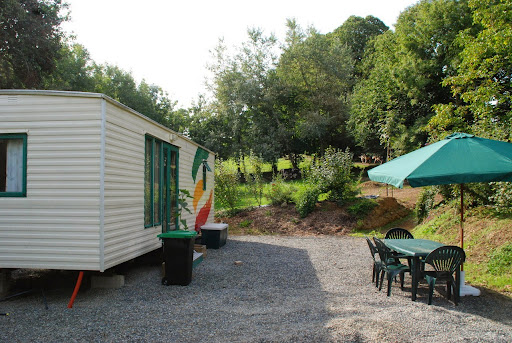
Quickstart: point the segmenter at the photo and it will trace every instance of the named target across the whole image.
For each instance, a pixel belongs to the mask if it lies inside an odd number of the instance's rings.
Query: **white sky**
[[[210,53],[218,43],[219,38],[223,38],[227,46],[239,46],[247,37],[247,28],[258,27],[267,35],[273,32],[280,41],[284,40],[287,18],[295,18],[303,28],[313,25],[320,33],[328,33],[340,26],[350,15],[365,16],[372,15],[380,19],[389,27],[393,27],[400,12],[419,0],[318,0],[314,1],[292,0],[261,0],[257,1],[233,0],[66,0],[70,4],[71,21],[63,25],[66,31],[75,35],[78,43],[83,44],[97,63],[109,63],[131,72],[138,82],[144,78],[148,84],[156,84],[164,89],[172,100],[178,100],[178,107],[188,107],[200,93],[205,93],[204,81],[207,74],[206,63],[212,61]]]

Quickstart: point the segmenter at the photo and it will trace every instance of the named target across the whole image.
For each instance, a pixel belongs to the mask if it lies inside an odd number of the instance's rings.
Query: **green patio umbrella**
[[[461,188],[461,209],[460,242],[462,249],[464,244],[463,219],[463,184],[478,182],[512,181],[512,143],[505,142],[477,137],[473,135],[464,133],[455,133],[442,140],[426,146],[369,170],[368,175],[371,180],[390,184],[401,189],[405,180],[413,187],[418,187],[431,185],[460,184]]]

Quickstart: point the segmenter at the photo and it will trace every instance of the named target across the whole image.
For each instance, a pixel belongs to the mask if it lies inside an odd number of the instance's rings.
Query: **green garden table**
[[[412,291],[412,300],[415,301],[416,299],[418,284],[421,277],[421,259],[423,259],[432,251],[444,245],[444,244],[434,241],[422,239],[384,239],[383,241],[386,246],[392,250],[402,254],[406,257],[411,257],[411,261]]]

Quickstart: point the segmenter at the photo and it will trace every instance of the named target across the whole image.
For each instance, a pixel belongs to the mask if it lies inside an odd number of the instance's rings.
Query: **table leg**
[[[412,260],[411,272],[412,280],[412,301],[416,300],[418,285],[419,281],[419,277],[421,273],[421,263],[419,257],[414,257]]]

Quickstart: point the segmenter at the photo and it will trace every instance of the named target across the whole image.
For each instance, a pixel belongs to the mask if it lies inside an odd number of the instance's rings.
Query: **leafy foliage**
[[[281,205],[295,202],[293,196],[295,189],[290,185],[285,182],[281,174],[276,174],[273,178],[270,189],[266,195],[266,196],[270,201],[272,205]]]
[[[321,193],[329,193],[329,200],[335,201],[340,205],[348,201],[353,199],[358,192],[357,187],[357,183],[353,178],[351,174],[353,155],[348,148],[344,151],[330,147],[325,150],[323,157],[319,158],[317,162],[312,164],[306,174],[308,182],[316,186]]]
[[[512,3],[507,0],[470,0],[469,5],[472,10],[473,26],[459,32],[457,38],[457,43],[463,49],[460,54],[460,61],[456,74],[452,75],[443,81],[445,85],[450,86],[455,99],[452,103],[437,108],[436,120],[431,123],[431,128],[441,132],[448,131],[455,127],[464,127],[469,131],[487,137],[508,140],[512,138],[510,128],[512,116],[512,86],[510,82],[510,76],[512,72],[512,63],[509,58],[512,53],[512,47],[510,43],[512,36]]]
[[[214,174],[215,172],[215,195],[218,201],[225,207],[232,211],[236,209],[239,197],[239,189],[237,186],[239,181],[238,174],[235,170],[229,169],[221,159],[217,159],[215,163]]]
[[[438,193],[438,189],[435,185],[431,187],[423,187],[423,188],[418,198],[415,209],[416,216],[419,224],[428,216],[429,212],[433,209],[434,205],[434,196]]]
[[[357,199],[354,203],[347,207],[347,212],[352,215],[359,218],[363,218],[367,216],[378,204],[375,200],[371,199],[362,198],[358,199]]]
[[[364,71],[361,62],[365,54],[368,42],[373,38],[382,34],[389,29],[381,20],[371,15],[364,18],[352,15],[342,25],[333,31],[332,35],[337,37],[341,42],[342,44],[346,44],[350,49],[353,58],[355,62],[356,75],[358,76],[362,75]]]
[[[321,194],[319,188],[313,185],[305,188],[297,193],[296,200],[296,209],[302,218],[308,217],[306,216],[315,210],[319,195]]]
[[[265,181],[263,178],[263,168],[264,162],[262,158],[255,155],[252,151],[247,159],[252,167],[252,173],[247,172],[249,171],[245,168],[246,181],[250,192],[260,207],[261,206],[264,194]]]
[[[38,88],[44,75],[50,74],[54,71],[64,36],[60,24],[68,19],[67,15],[60,14],[66,7],[61,0],[1,0],[0,5],[0,76],[0,88]]]
[[[501,213],[512,213],[512,183],[508,182],[496,182],[491,184],[492,189],[494,193],[490,195],[489,200],[494,204],[497,211]]]
[[[433,1],[422,1],[402,12],[396,24],[395,32],[388,31],[372,40],[362,63],[366,72],[356,85],[352,102],[351,128],[359,145],[370,151],[377,151],[379,146],[390,147],[395,157],[418,148],[429,139],[424,127],[434,114],[434,107],[451,102],[450,90],[442,85],[442,81],[447,77],[454,74],[459,61],[458,54],[462,49],[454,43],[459,32],[472,26],[471,14],[466,1],[435,0]]]
[[[178,202],[178,206],[176,210],[176,216],[178,220],[178,221],[182,226],[181,230],[189,230],[186,219],[182,219],[183,211],[189,212],[187,213],[192,214],[191,210],[188,208],[188,204],[187,199],[192,199],[193,201],[193,197],[188,190],[184,189],[180,189],[179,192]]]

